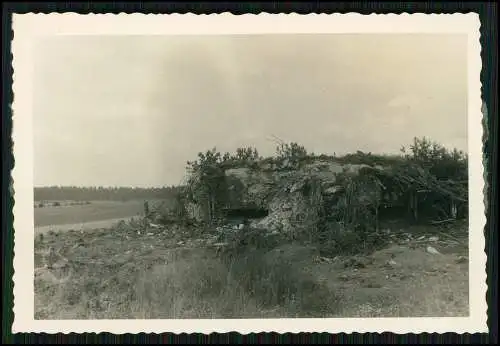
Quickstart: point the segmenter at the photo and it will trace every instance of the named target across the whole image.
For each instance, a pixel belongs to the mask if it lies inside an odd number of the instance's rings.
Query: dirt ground
[[[37,235],[35,242],[35,319],[188,318],[364,317],[400,317],[467,316],[469,312],[468,289],[468,252],[466,232],[444,231],[434,226],[390,231],[388,245],[368,255],[351,256],[321,257],[317,248],[311,245],[288,243],[266,253],[257,252],[245,253],[230,261],[221,259],[210,247],[211,234],[177,227],[159,228],[122,223],[112,228],[84,231],[49,232]]]

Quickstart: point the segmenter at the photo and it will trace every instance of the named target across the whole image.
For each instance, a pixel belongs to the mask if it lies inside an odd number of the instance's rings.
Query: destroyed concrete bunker
[[[438,180],[418,167],[409,165],[380,165],[350,164],[331,161],[315,160],[294,169],[267,164],[259,164],[252,167],[232,167],[224,170],[222,202],[218,204],[217,212],[210,217],[222,219],[226,222],[246,220],[252,227],[266,229],[293,237],[302,232],[308,232],[328,224],[337,227],[346,227],[355,228],[360,225],[378,228],[379,220],[392,212],[400,217],[406,213],[416,220],[426,216],[436,217],[436,206],[427,207],[423,201],[436,200],[443,208],[443,214],[450,213],[457,205],[466,208],[467,194],[467,186],[459,183]],[[207,221],[206,202],[200,200],[191,202],[188,208],[191,217],[200,221]]]

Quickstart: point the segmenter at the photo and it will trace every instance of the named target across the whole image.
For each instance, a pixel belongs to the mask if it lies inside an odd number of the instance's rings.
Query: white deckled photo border
[[[479,15],[474,13],[462,14],[411,14],[363,15],[355,13],[341,14],[285,14],[233,15],[228,13],[207,15],[181,14],[160,15],[134,14],[85,14],[68,13],[36,14],[13,14],[13,28],[14,36],[12,44],[13,63],[13,151],[15,163],[12,173],[15,203],[13,207],[14,223],[14,320],[12,332],[77,333],[89,332],[132,333],[187,333],[238,332],[242,334],[264,332],[318,332],[341,333],[387,332],[400,333],[444,332],[466,333],[487,332],[486,263],[484,228],[486,223],[484,189],[482,106],[480,73],[482,69]],[[32,72],[34,59],[33,44],[40,37],[54,35],[184,35],[268,34],[274,33],[459,33],[468,35],[468,145],[469,167],[469,291],[470,317],[414,318],[341,318],[279,319],[240,319],[124,320],[34,320],[34,280],[33,147],[32,102],[33,87]]]

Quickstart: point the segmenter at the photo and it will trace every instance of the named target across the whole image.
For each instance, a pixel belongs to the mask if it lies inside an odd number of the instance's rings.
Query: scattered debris
[[[433,242],[437,242],[439,239],[439,237],[435,236],[433,236],[429,238],[429,241]]]
[[[334,261],[334,259],[326,257],[320,257],[320,259],[324,262],[329,263],[333,263]]]
[[[464,256],[459,256],[456,261],[457,264],[464,263],[468,261],[468,258]]]
[[[436,221],[432,221],[431,224],[436,225],[445,223],[449,223],[457,220],[453,218],[449,219],[448,219]]]
[[[429,246],[426,249],[427,252],[434,255],[438,255],[441,253],[438,250],[433,247]]]
[[[387,261],[386,264],[388,266],[393,267],[398,264],[392,259],[391,259]]]
[[[364,268],[368,265],[373,263],[373,259],[360,257],[353,257],[343,262],[344,268],[351,267],[355,268],[355,270],[358,269]]]
[[[326,257],[318,256],[316,256],[313,260],[314,263],[333,263],[334,261],[334,259]]]
[[[213,243],[215,244],[211,244],[215,247],[221,247],[226,246],[229,244],[227,243]]]

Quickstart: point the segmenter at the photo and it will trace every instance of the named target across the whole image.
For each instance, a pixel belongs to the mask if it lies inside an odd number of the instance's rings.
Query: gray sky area
[[[254,145],[263,155],[273,154],[276,144],[268,139],[274,135],[286,141],[297,141],[315,153],[344,153],[359,150],[381,153],[395,153],[415,136],[427,136],[447,146],[467,150],[467,41],[465,35],[345,34],[323,35],[187,36],[70,36],[45,39],[37,45],[34,81],[34,152],[35,186],[55,185],[154,186],[178,184],[184,176],[186,161],[195,158],[197,153],[215,146],[222,151],[233,151],[240,146]]]

